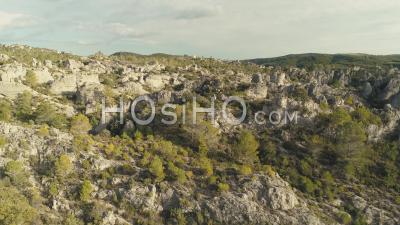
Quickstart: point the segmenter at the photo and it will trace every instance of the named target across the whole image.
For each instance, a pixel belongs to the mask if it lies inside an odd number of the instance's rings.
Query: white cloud
[[[23,27],[29,25],[33,22],[31,17],[25,14],[19,13],[15,13],[0,11],[0,29],[11,28],[19,27]]]

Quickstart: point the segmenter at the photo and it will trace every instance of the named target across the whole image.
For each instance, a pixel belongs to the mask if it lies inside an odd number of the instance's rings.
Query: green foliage
[[[213,167],[212,163],[208,158],[204,157],[200,157],[198,164],[199,168],[204,175],[208,177],[213,175]]]
[[[231,189],[230,188],[229,184],[221,182],[221,183],[218,184],[218,191],[223,192],[227,192]]]
[[[12,117],[12,107],[10,102],[4,99],[0,99],[0,121],[10,121],[10,120]]]
[[[71,121],[71,125],[70,132],[75,135],[83,135],[88,133],[91,129],[91,125],[89,120],[86,116],[82,114],[77,114],[79,115],[74,116]]]
[[[158,156],[154,156],[154,157],[150,164],[149,165],[149,170],[150,172],[154,177],[157,182],[164,180],[165,176],[164,171],[163,162]]]
[[[58,178],[64,178],[70,174],[73,170],[73,165],[69,156],[65,154],[62,154],[55,163],[55,173]]]
[[[115,146],[114,144],[110,143],[111,144],[107,145],[104,151],[108,158],[112,158],[119,157],[122,155],[122,152],[120,148]]]
[[[300,186],[301,190],[307,193],[313,194],[316,189],[316,187],[314,183],[307,177],[301,176],[300,179]]]
[[[16,188],[12,187],[1,186],[0,189],[0,224],[9,225],[33,224],[37,217],[37,212],[29,203],[28,199],[19,192]]]
[[[345,109],[341,108],[336,108],[330,116],[330,122],[335,126],[339,126],[343,125],[352,121],[352,117],[351,116]]]
[[[239,167],[239,173],[244,176],[248,176],[252,174],[253,172],[251,167],[247,165],[243,165]]]
[[[49,134],[49,129],[47,125],[43,125],[38,129],[37,134],[42,137],[46,137],[49,136],[50,132]]]
[[[12,183],[17,186],[20,187],[27,186],[25,185],[29,184],[29,179],[28,181],[29,176],[24,167],[21,161],[11,161],[7,163],[5,167],[5,175],[9,177]]]
[[[79,152],[82,151],[87,152],[91,151],[93,146],[94,142],[91,136],[87,135],[75,135],[74,139],[73,140],[72,146],[75,152]]]
[[[84,225],[84,223],[80,220],[77,218],[76,217],[76,216],[72,214],[68,214],[66,218],[64,219],[63,224],[64,225]]]
[[[18,119],[25,122],[29,121],[32,117],[32,96],[30,92],[26,91],[18,95],[16,101],[16,115]]]
[[[251,164],[258,161],[259,160],[258,155],[258,150],[259,144],[254,135],[249,131],[246,130],[241,132],[238,143],[233,148],[233,153],[235,158],[240,161],[244,163]]]
[[[187,180],[186,174],[184,170],[177,167],[172,162],[168,162],[168,169],[171,174],[171,175],[173,179],[178,181],[180,184],[184,184]]]
[[[348,213],[344,212],[338,212],[337,217],[339,218],[339,222],[342,224],[347,225],[351,224],[352,220],[351,214],[350,216]]]
[[[90,201],[92,192],[93,192],[93,188],[91,182],[88,180],[84,180],[81,187],[80,192],[80,199],[82,202],[86,202]]]
[[[359,121],[361,123],[365,126],[367,126],[371,124],[380,125],[382,124],[381,118],[378,116],[374,114],[365,107],[358,107],[352,114],[355,120]]]
[[[40,104],[35,112],[34,116],[35,118],[35,122],[38,124],[48,124],[46,125],[52,126],[56,128],[62,128],[66,127],[67,123],[67,119],[66,119],[65,115],[58,113],[57,112],[55,108],[49,103],[49,102],[45,101]]]
[[[34,89],[38,86],[38,80],[36,74],[32,70],[28,70],[25,77],[24,84]]]
[[[51,182],[49,186],[49,193],[51,197],[55,197],[57,196],[59,192],[58,188],[58,184],[55,182]]]
[[[2,148],[9,142],[7,140],[4,136],[0,135],[0,148]]]

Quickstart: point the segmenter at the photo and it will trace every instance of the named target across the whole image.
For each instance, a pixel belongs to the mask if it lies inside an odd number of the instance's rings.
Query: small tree
[[[24,166],[23,165],[20,161],[11,161],[7,163],[5,167],[5,173],[10,179],[13,184],[20,187],[24,186],[24,185],[29,183],[28,178],[28,174],[25,170]]]
[[[252,164],[257,161],[259,161],[258,154],[258,150],[259,144],[254,135],[249,131],[244,130],[241,134],[240,134],[238,143],[237,144],[233,149],[234,157],[240,161],[244,163]]]
[[[0,99],[0,120],[3,121],[9,121],[11,119],[12,115],[12,110],[10,102],[4,99]]]
[[[35,122],[39,124],[45,124],[58,128],[64,128],[67,122],[65,116],[61,114],[57,113],[56,109],[48,102],[44,101],[38,107],[35,113]]]
[[[157,156],[155,156],[149,166],[149,169],[150,173],[154,176],[156,181],[162,181],[165,177],[163,163],[161,159]]]
[[[30,92],[26,91],[21,94],[18,95],[16,101],[16,115],[19,120],[24,121],[29,121],[31,118],[33,113],[32,112],[32,95]]]
[[[91,129],[91,125],[89,120],[86,116],[82,114],[77,114],[79,115],[74,116],[71,121],[71,125],[70,132],[75,135],[83,135],[88,133]]]
[[[38,80],[36,74],[32,70],[28,70],[26,74],[24,84],[32,88],[36,88],[38,85]]]
[[[88,180],[84,180],[84,181],[81,187],[80,192],[80,200],[83,202],[88,202],[91,198],[91,193],[93,192],[93,188],[91,182]]]
[[[65,154],[64,154],[59,157],[59,158],[55,163],[55,173],[57,177],[62,179],[71,173],[73,169],[73,165],[69,156]]]

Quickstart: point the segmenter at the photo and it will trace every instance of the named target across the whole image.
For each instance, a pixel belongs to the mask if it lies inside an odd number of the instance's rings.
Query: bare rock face
[[[305,203],[299,203],[301,202],[288,183],[281,179],[278,175],[271,177],[260,175],[250,181],[243,184],[241,190],[224,194],[205,203],[207,209],[210,217],[224,224],[312,224],[318,225],[323,223],[310,211]]]
[[[5,62],[9,60],[10,58],[10,57],[4,54],[0,54],[0,62]]]
[[[365,83],[362,88],[362,96],[366,98],[370,96],[373,90],[373,89],[370,83],[369,82],[365,82]]]
[[[48,83],[54,81],[54,79],[49,71],[46,67],[42,68],[41,68],[34,70],[34,74],[35,73],[39,84]]]
[[[268,93],[268,87],[263,85],[264,84],[255,84],[257,85],[253,85],[247,92],[247,96],[254,99],[265,99],[267,97]]]
[[[400,220],[390,213],[388,211],[381,209],[369,204],[366,200],[358,196],[354,196],[352,200],[353,201],[353,205],[359,210],[360,210],[364,213],[367,224],[375,224],[379,225],[383,224],[388,225],[396,225],[400,223]]]
[[[392,97],[398,93],[399,93],[400,89],[400,78],[393,78],[395,79],[391,79],[384,89],[382,94],[380,96],[380,100],[386,101],[390,99]]]
[[[80,62],[72,59],[69,59],[64,62],[64,64],[65,68],[70,70],[74,72],[76,72],[80,71],[80,69],[84,66],[83,63]]]
[[[17,96],[25,91],[30,91],[32,90],[28,87],[20,83],[6,82],[0,81],[0,95],[6,96],[12,99],[15,99]]]
[[[50,91],[54,94],[58,94],[59,95],[65,93],[75,93],[77,90],[77,76],[74,74],[67,74],[57,79],[52,83]]]
[[[18,63],[15,63],[11,64],[7,64],[1,67],[0,70],[0,75],[1,81],[8,82],[15,82],[16,79],[20,80],[24,78],[27,72],[26,68],[21,65],[23,64]]]

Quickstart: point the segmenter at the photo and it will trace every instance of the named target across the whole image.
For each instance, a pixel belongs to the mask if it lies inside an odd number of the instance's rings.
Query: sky
[[[243,59],[273,57],[289,54],[306,53],[357,53],[380,54],[400,54],[400,0],[394,0],[187,0],[0,0],[0,44],[24,44],[36,47],[50,48],[82,55],[89,55],[99,51],[108,54],[120,51],[134,52],[143,54],[160,53],[193,55],[226,59]]]

